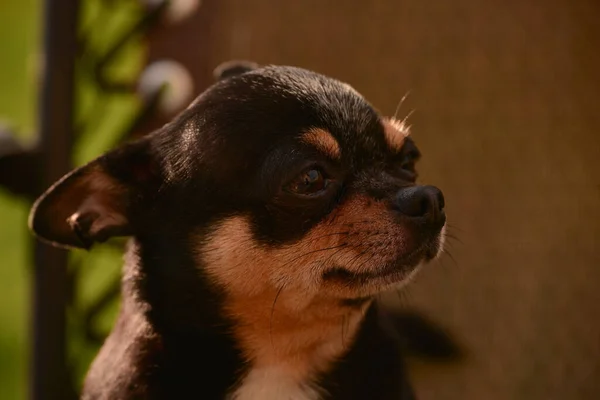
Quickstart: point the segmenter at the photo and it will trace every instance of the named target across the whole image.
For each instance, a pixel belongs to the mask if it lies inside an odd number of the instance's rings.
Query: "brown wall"
[[[425,156],[421,166],[423,180],[439,185],[445,192],[452,231],[463,242],[450,244],[457,265],[447,258],[425,270],[410,291],[411,302],[454,330],[472,352],[466,365],[451,369],[414,368],[422,399],[597,399],[600,388],[600,210],[600,3],[593,0],[484,1],[480,0],[436,1],[343,1],[205,0],[202,11],[213,16],[202,29],[208,37],[198,38],[197,54],[209,67],[233,58],[251,59],[261,63],[292,64],[320,71],[351,83],[385,113],[393,113],[398,102],[408,90],[411,94],[399,114],[417,109],[411,117],[413,133]]]

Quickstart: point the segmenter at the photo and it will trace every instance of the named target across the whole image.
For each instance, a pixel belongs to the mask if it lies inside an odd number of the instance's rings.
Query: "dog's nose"
[[[437,187],[431,186],[413,186],[400,189],[396,195],[395,204],[396,209],[401,213],[410,217],[425,217],[430,222],[436,222],[442,219],[445,220],[444,209],[445,204],[443,194]]]

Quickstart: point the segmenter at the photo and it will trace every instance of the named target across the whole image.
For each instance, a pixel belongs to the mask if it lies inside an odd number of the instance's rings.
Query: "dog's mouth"
[[[323,273],[323,280],[330,283],[340,284],[347,287],[361,287],[375,283],[393,283],[400,282],[407,278],[420,265],[424,258],[421,256],[411,256],[410,259],[405,259],[400,263],[390,263],[379,268],[373,271],[365,272],[361,272],[351,271],[343,267],[335,267]]]
[[[324,282],[341,285],[347,288],[361,288],[375,285],[380,287],[400,283],[410,278],[422,264],[430,261],[437,257],[441,251],[443,246],[443,231],[433,239],[423,244],[413,251],[394,260],[367,271],[353,271],[347,268],[340,266],[333,267],[324,272],[322,276]]]

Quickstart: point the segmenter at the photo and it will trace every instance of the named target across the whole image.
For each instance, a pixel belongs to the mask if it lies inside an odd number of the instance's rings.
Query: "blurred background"
[[[100,246],[88,253],[53,250],[35,242],[27,230],[27,213],[35,197],[71,167],[85,163],[123,140],[148,133],[165,123],[212,82],[212,69],[222,62],[233,59],[302,66],[349,82],[385,114],[393,114],[400,100],[408,93],[398,116],[410,114],[413,135],[424,155],[420,169],[422,180],[441,186],[447,200],[447,212],[456,240],[450,243],[450,254],[425,270],[409,289],[404,303],[451,330],[469,353],[461,364],[441,366],[415,362],[410,367],[421,399],[597,399],[600,395],[600,79],[600,3],[596,0],[458,0],[454,1],[386,0],[361,1],[189,0],[1,0],[0,5],[0,309],[0,399],[68,398],[59,388],[69,383],[76,391],[91,360],[111,326],[116,310],[121,251],[119,242]]]

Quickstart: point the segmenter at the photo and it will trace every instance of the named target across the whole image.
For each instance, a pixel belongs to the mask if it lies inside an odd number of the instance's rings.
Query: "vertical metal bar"
[[[47,187],[69,170],[71,163],[71,151],[73,136],[74,69],[77,46],[77,23],[79,7],[79,0],[46,0],[44,8],[44,45],[43,76],[39,116],[42,154],[40,169],[42,187]],[[68,399],[74,397],[66,361],[66,308],[69,289],[67,270],[67,252],[36,241],[34,259],[35,264],[33,286],[33,342],[30,395],[30,399]]]

